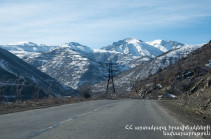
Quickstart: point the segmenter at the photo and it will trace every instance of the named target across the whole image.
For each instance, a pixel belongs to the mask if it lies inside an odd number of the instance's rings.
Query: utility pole
[[[112,85],[113,93],[115,93],[115,88],[113,80],[113,66],[112,68],[113,64],[111,61],[109,64],[108,73],[109,71],[108,78],[107,86],[106,91],[106,96],[108,94],[109,88],[110,83]]]

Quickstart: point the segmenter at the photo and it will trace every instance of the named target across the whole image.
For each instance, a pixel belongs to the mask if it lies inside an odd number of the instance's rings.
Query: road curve
[[[0,138],[5,139],[29,139],[33,138],[44,139],[119,139],[136,139],[140,138],[144,139],[153,138],[159,139],[172,138],[187,138],[187,136],[168,136],[164,134],[168,132],[169,126],[183,126],[180,122],[176,120],[172,117],[168,115],[168,113],[153,100],[99,100],[93,101],[65,105],[47,108],[15,113],[2,115],[0,117]],[[140,130],[144,127],[151,127],[151,129]],[[152,126],[155,129],[157,130],[152,130]],[[194,139],[194,136],[189,137]],[[167,130],[164,130],[166,126]]]

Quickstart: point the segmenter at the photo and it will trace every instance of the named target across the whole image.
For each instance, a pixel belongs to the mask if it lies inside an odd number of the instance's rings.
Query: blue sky
[[[115,41],[126,38],[133,38],[140,39],[144,41],[149,41],[157,39],[174,40],[184,43],[194,44],[197,43],[207,43],[211,38],[211,0],[0,0],[0,44],[4,44],[13,43],[21,41],[30,41],[50,45],[57,45],[68,42],[73,41],[95,48],[99,48],[110,44]]]

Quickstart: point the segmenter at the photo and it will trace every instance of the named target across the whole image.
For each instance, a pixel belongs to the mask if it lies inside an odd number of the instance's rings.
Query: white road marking
[[[42,133],[46,132],[63,124],[74,120],[78,119],[78,118],[86,115],[100,110],[107,107],[112,106],[117,103],[113,103],[111,104],[107,104],[109,105],[102,106],[91,111],[81,114],[71,118],[65,120],[52,125],[46,128],[45,128],[33,133],[26,138],[26,139],[30,139],[41,134]]]

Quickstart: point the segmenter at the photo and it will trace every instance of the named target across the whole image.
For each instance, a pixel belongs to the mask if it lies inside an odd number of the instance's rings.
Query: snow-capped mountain
[[[139,65],[121,74],[114,78],[115,88],[116,86],[116,91],[122,94],[128,95],[126,94],[130,91],[135,81],[144,79],[145,78],[146,78],[152,74],[154,74],[163,69],[174,63],[180,59],[187,56],[188,54],[201,47],[203,46],[201,45],[184,45],[183,47],[169,51],[147,62],[139,64]],[[105,92],[106,87],[107,83],[106,82],[102,82],[104,83],[97,84],[93,86],[93,91],[96,94]]]
[[[76,42],[71,42],[63,44],[59,47],[67,47],[74,51],[86,53],[93,53],[93,50],[90,48],[84,45],[82,45]]]
[[[39,45],[32,42],[19,42],[17,43],[5,45],[0,45],[0,48],[2,48],[9,51],[14,54],[20,58],[24,58],[29,56],[33,54],[37,54],[44,53],[50,51],[50,50],[55,48],[59,46],[47,46],[43,44],[39,44]]]
[[[158,40],[146,43],[142,41],[135,39],[126,39],[115,42],[111,45],[104,47],[101,49],[92,49],[88,47],[75,42],[71,42],[63,44],[59,46],[52,46],[38,45],[34,43],[21,43],[4,46],[0,46],[21,57],[27,62],[56,79],[60,82],[66,85],[75,89],[85,84],[95,84],[106,80],[108,76],[108,63],[112,61],[115,65],[117,69],[117,74],[125,71],[135,67],[139,65],[144,65],[158,56],[169,50],[175,50],[186,46],[186,45],[174,41],[170,41]],[[19,54],[26,51],[26,54]]]
[[[100,74],[98,70],[99,65],[98,63],[94,63],[95,59],[93,56],[94,54],[93,50],[86,46],[84,46],[78,43],[77,43],[72,42],[61,45],[61,46],[50,51],[49,52],[38,55],[32,56],[25,59],[26,61],[42,71],[66,85],[71,87],[76,88],[81,85],[90,83],[94,84],[95,83],[103,80],[103,77],[98,75],[99,74]]]
[[[160,40],[153,40],[155,41],[146,42],[146,43],[155,47],[161,51],[164,52],[166,52],[173,49],[179,48],[184,46],[184,44],[174,41],[170,41]]]
[[[75,89],[85,84],[95,84],[106,80],[108,76],[108,64],[111,60],[116,66],[118,71],[115,73],[120,73],[133,67],[139,64],[143,61],[149,60],[149,58],[147,57],[140,58],[129,55],[124,54],[117,52],[112,52],[105,50],[93,50],[86,46],[73,42],[69,42],[71,43],[66,43],[61,45],[61,46],[50,51],[49,52],[37,55],[32,55],[24,60],[27,62],[56,79],[62,83],[66,85]]]
[[[109,51],[101,49],[97,49],[97,51],[95,48],[94,52],[94,56],[95,58],[98,62],[102,62],[106,63],[105,62],[109,63],[111,61],[114,63],[118,64],[121,69],[121,71],[124,71],[136,66],[143,62],[151,60],[150,59],[150,58],[146,56],[144,57],[140,57],[129,55],[114,51]]]
[[[46,74],[37,69],[16,56],[5,50],[0,48],[0,88],[1,86],[0,93],[0,97],[5,99],[6,98],[17,98],[17,95],[19,95],[19,99],[26,100],[24,99],[39,98],[49,96],[73,95],[76,91],[66,86],[62,85],[54,79]]]
[[[144,42],[140,40],[130,38],[128,39],[121,40],[117,42],[112,43],[114,44],[101,48],[105,50],[118,52],[129,55],[141,57],[144,56],[146,56],[150,58],[153,58],[163,53],[162,51],[155,47]]]

